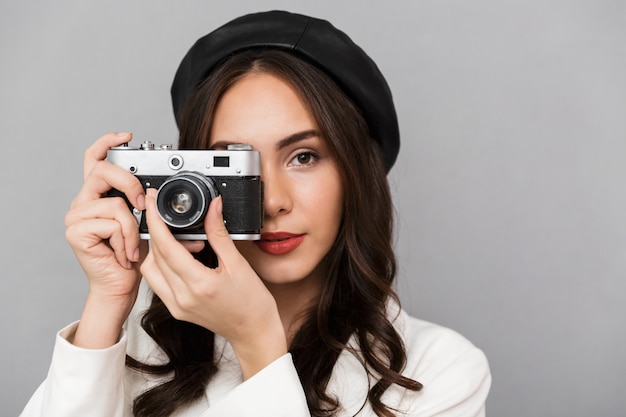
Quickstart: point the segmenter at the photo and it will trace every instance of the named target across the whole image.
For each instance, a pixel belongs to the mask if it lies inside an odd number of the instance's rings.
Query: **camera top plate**
[[[178,150],[169,145],[155,145],[147,140],[139,148],[131,147],[127,144],[109,149],[107,156],[107,161],[124,168],[135,175],[170,176],[182,170],[197,172],[206,176],[260,176],[260,152],[252,150],[251,145],[239,144],[231,145],[225,150]]]

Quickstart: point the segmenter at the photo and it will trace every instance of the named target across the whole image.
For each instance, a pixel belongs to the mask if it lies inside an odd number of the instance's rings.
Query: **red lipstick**
[[[303,234],[295,234],[284,232],[266,232],[261,234],[261,239],[254,242],[262,251],[271,255],[284,255],[294,250],[303,242],[305,235]]]

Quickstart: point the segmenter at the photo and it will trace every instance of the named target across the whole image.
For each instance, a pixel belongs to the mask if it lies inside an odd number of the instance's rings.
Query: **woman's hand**
[[[287,352],[287,342],[275,301],[261,280],[236,248],[229,235],[223,222],[221,197],[212,200],[204,223],[208,241],[218,258],[218,268],[210,269],[195,259],[191,254],[201,242],[183,244],[177,241],[156,212],[155,190],[149,188],[146,199],[147,221],[151,239],[151,249],[141,267],[141,271],[153,290],[161,299],[176,319],[191,322],[206,328],[224,337],[231,343],[241,365],[245,380]]]
[[[144,191],[138,179],[127,171],[106,161],[107,152],[110,148],[131,140],[131,133],[111,133],[100,137],[84,154],[84,183],[65,218],[66,237],[89,281],[89,292],[81,320],[74,339],[75,344],[86,347],[101,348],[114,344],[119,336],[122,325],[135,302],[140,281],[139,263],[146,255],[148,245],[140,243],[137,221],[122,198],[102,198],[112,187],[123,192],[134,206],[142,211],[145,207]]]

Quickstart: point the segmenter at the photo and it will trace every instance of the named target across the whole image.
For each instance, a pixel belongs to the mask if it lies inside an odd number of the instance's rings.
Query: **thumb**
[[[223,204],[221,195],[211,200],[209,207],[208,212],[205,218],[204,226],[207,239],[212,249],[219,259],[228,263],[229,261],[241,256],[235,246],[225,225],[222,212]]]

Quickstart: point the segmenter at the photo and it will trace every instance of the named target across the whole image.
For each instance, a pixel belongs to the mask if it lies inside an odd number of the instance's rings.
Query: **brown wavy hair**
[[[208,76],[188,101],[181,125],[179,147],[187,149],[207,149],[215,110],[220,99],[227,89],[250,72],[273,74],[290,84],[313,116],[321,135],[338,166],[344,191],[343,218],[336,241],[323,261],[326,275],[318,303],[306,313],[306,317],[289,348],[302,384],[312,416],[334,416],[341,406],[341,400],[327,393],[326,389],[335,364],[341,352],[346,349],[356,354],[373,380],[366,399],[378,416],[394,417],[393,404],[384,404],[380,397],[393,384],[414,391],[421,390],[421,384],[401,374],[406,362],[406,351],[401,339],[388,318],[387,305],[390,299],[399,302],[392,286],[396,273],[396,258],[392,247],[393,231],[393,208],[385,170],[377,144],[369,138],[367,126],[360,112],[333,80],[314,66],[290,53],[276,50],[249,50],[230,57]],[[187,405],[200,398],[217,369],[213,356],[214,334],[207,329],[174,319],[159,298],[155,294],[152,303],[142,319],[142,326],[168,356],[169,362],[159,366],[143,364],[129,357],[126,362],[130,368],[157,375],[173,375],[170,379],[135,398],[133,410],[136,417],[166,417],[182,406]],[[205,264],[212,265],[215,261],[208,250],[198,256]],[[347,345],[352,336],[357,346]]]

